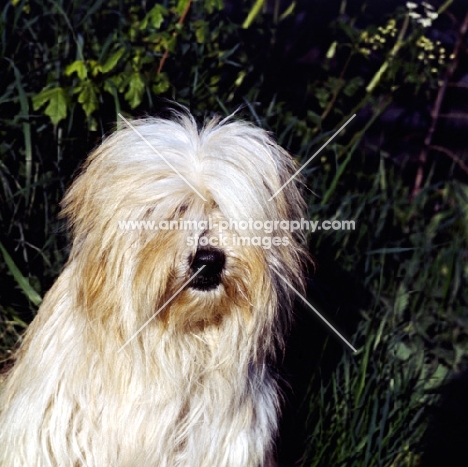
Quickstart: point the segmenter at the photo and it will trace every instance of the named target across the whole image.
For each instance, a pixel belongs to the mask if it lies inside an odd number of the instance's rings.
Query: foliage
[[[67,258],[67,243],[58,214],[59,200],[84,156],[119,119],[118,113],[135,116],[162,111],[170,98],[187,105],[199,118],[211,112],[229,114],[241,107],[240,114],[271,130],[305,165],[303,172],[311,219],[355,219],[356,231],[322,231],[309,234],[310,251],[351,274],[370,298],[359,307],[360,319],[349,338],[360,351],[353,355],[345,348],[329,379],[313,381],[305,410],[310,411],[305,466],[404,466],[417,465],[418,441],[424,428],[423,408],[432,402],[431,390],[449,373],[467,364],[468,321],[464,310],[467,304],[468,196],[464,166],[445,138],[435,139],[442,157],[420,157],[432,143],[428,137],[436,103],[457,64],[456,26],[443,23],[450,1],[435,7],[410,3],[382,17],[366,16],[365,10],[348,14],[343,1],[339,15],[326,27],[327,39],[320,45],[289,42],[301,27],[301,4],[245,0],[230,12],[219,0],[167,0],[159,2],[72,0],[10,0],[2,9],[0,21],[0,110],[0,218],[3,228],[0,237],[0,341],[6,358]],[[391,113],[424,115],[412,126],[389,123]],[[319,155],[314,154],[346,122],[350,122]],[[320,58],[303,65],[310,49]],[[343,284],[332,283],[337,296]]]

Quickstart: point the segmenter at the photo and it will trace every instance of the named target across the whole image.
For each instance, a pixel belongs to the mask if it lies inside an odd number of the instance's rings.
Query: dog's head
[[[300,289],[304,254],[301,246],[303,231],[290,231],[284,221],[304,217],[304,202],[294,182],[289,180],[296,170],[292,158],[272,140],[265,131],[244,122],[212,120],[200,130],[191,115],[180,113],[170,120],[153,118],[130,122],[103,142],[87,160],[81,174],[70,188],[63,202],[63,208],[72,228],[73,242],[70,262],[76,282],[77,304],[93,321],[115,325],[124,339],[148,319],[170,326],[194,329],[220,323],[228,314],[249,323],[256,314],[262,314],[261,322],[273,321],[280,305],[290,307],[290,288],[283,280]]]

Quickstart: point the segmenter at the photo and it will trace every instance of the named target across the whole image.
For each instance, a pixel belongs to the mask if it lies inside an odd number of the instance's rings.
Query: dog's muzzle
[[[214,289],[221,283],[221,274],[224,268],[226,259],[224,252],[218,249],[208,248],[203,249],[198,249],[195,255],[191,261],[190,269],[192,274],[196,274],[203,265],[203,268],[191,282],[189,286],[197,290],[206,291]]]

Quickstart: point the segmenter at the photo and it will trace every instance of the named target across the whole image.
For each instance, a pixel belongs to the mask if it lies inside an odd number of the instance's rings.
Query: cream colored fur
[[[230,245],[223,249],[226,259],[219,286],[211,290],[198,290],[187,286],[131,340],[136,331],[191,277],[190,264],[198,248],[188,245],[188,236],[199,235],[211,238],[220,234],[216,221],[228,219],[280,220],[301,218],[305,204],[292,182],[274,200],[268,200],[294,172],[293,159],[262,130],[243,122],[213,120],[200,130],[189,113],[181,112],[171,120],[149,119],[131,122],[158,152],[154,151],[128,126],[111,135],[90,157],[66,196],[62,206],[73,236],[70,259],[52,289],[46,295],[37,316],[29,328],[0,397],[0,467],[254,467],[274,465],[280,399],[274,365],[290,320],[293,295],[273,268],[298,288],[302,288],[302,261],[301,236],[285,231],[271,233],[288,239],[289,244],[267,248]],[[212,217],[216,226],[209,231],[122,230],[117,223],[121,220],[205,220]],[[205,198],[204,202],[173,169],[174,167]],[[226,231],[223,235],[256,235],[257,231],[239,232]]]

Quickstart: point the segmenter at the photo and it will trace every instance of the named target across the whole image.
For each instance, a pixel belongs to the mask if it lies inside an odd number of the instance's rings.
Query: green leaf
[[[67,66],[65,70],[65,75],[70,77],[73,73],[77,73],[77,75],[80,80],[84,80],[85,79],[87,75],[87,71],[86,66],[83,60],[77,60]]]
[[[78,102],[82,104],[82,107],[88,117],[98,108],[98,96],[95,85],[90,80],[86,80],[81,87],[81,90],[78,96]]]
[[[399,358],[397,359],[400,360],[405,361],[409,359],[413,353],[413,351],[403,342],[397,342],[395,345],[394,354],[395,352],[395,358]]]
[[[98,62],[95,60],[89,60],[88,65],[89,63],[89,68],[93,77],[97,76],[100,73],[102,73],[102,65]]]
[[[195,36],[198,44],[199,43],[200,44],[205,43],[208,31],[208,26],[206,22],[201,20],[196,20],[194,23],[195,32]]]
[[[122,73],[117,75],[111,76],[105,80],[104,85],[104,90],[109,93],[114,94],[114,93],[116,89],[119,93],[122,93],[127,85],[127,81],[125,79],[125,75],[126,74]]]
[[[364,84],[364,80],[360,77],[355,77],[350,80],[347,83],[343,90],[344,94],[349,97],[353,96]]]
[[[32,98],[33,108],[37,110],[48,102],[48,104],[44,112],[48,116],[49,116],[53,124],[56,125],[67,116],[67,97],[63,88],[57,87],[58,88],[46,89],[44,90]]]
[[[307,119],[309,120],[315,125],[319,126],[321,123],[321,119],[320,115],[316,113],[311,110],[308,110],[307,113]]]
[[[139,73],[135,72],[131,77],[129,82],[128,89],[124,96],[127,101],[132,108],[137,107],[141,102],[143,94],[145,87],[144,83]]]
[[[394,305],[394,311],[396,316],[398,316],[407,308],[409,300],[409,293],[403,283],[401,283],[398,289]]]
[[[39,306],[41,304],[42,300],[39,294],[33,289],[29,283],[28,279],[23,276],[4,246],[0,242],[0,251],[2,254],[9,271],[21,289],[27,297],[35,306]]]
[[[146,29],[149,27],[156,29],[159,29],[164,20],[164,16],[167,15],[167,9],[163,5],[157,4],[150,10],[143,20],[140,26],[140,30]]]
[[[179,0],[177,3],[176,8],[176,12],[177,12],[179,16],[181,16],[185,10],[190,0]]]
[[[436,369],[430,376],[425,378],[424,389],[427,391],[433,390],[436,388],[440,388],[441,383],[445,380],[449,372],[448,368],[441,364],[436,367]]]
[[[126,50],[122,48],[118,50],[114,53],[114,54],[110,56],[102,66],[102,73],[106,73],[110,71],[115,68],[115,67]]]
[[[152,91],[156,94],[161,94],[167,91],[170,85],[170,83],[166,73],[160,73],[156,78],[155,82],[152,87]]]
[[[223,0],[205,0],[205,4],[204,7],[207,13],[211,14],[215,11],[220,11],[224,9],[224,4]]]
[[[324,88],[318,88],[315,92],[315,96],[317,99],[321,107],[324,108],[327,106],[330,96],[330,95],[329,91]]]

